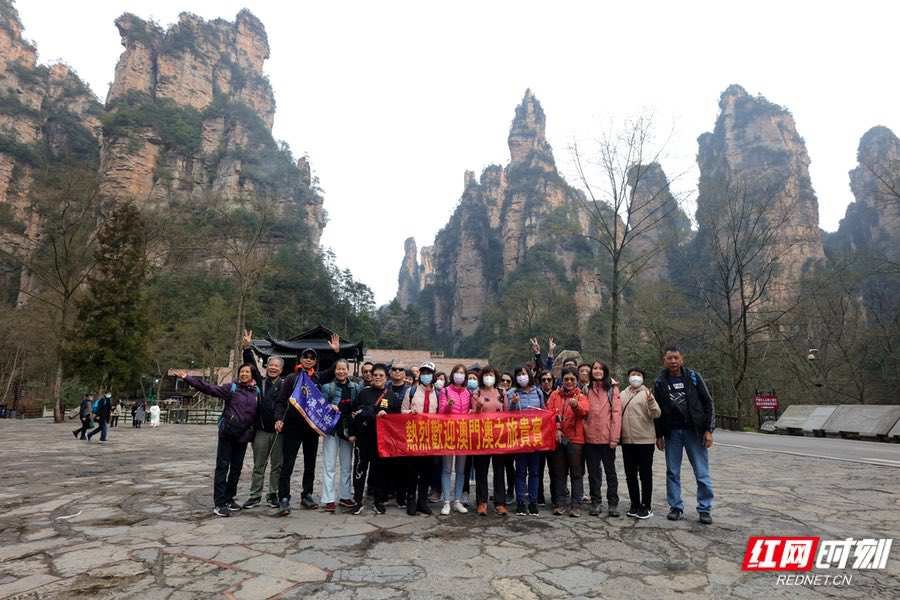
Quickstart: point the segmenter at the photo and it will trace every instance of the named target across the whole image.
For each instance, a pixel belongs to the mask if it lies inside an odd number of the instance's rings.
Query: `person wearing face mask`
[[[470,506],[470,494],[471,482],[474,472],[474,455],[465,455],[463,487],[460,502],[467,508]],[[469,412],[474,412],[474,405],[475,397],[479,388],[482,369],[477,366],[470,366],[467,373],[467,386],[472,396],[472,410]]]
[[[477,379],[468,379],[465,366],[459,363],[451,371],[449,384],[439,401],[439,412],[443,414],[467,414],[471,412],[472,406],[472,393],[478,386]],[[465,455],[449,455],[443,457],[442,484],[442,496],[443,506],[441,510],[441,515],[450,515],[451,502],[453,509],[460,513],[468,513],[461,501],[464,479]],[[454,486],[451,489],[451,476],[455,472]]]
[[[551,482],[553,479],[553,473],[549,460],[551,452],[539,452],[539,459],[538,486],[538,506],[546,506],[544,480],[545,472],[549,470],[549,475]],[[544,371],[537,368],[534,377],[535,384],[543,395],[545,405],[554,388],[555,379],[549,370]]]
[[[506,475],[506,496],[508,499],[513,497],[515,493],[516,477],[514,455],[510,454],[503,455],[504,463],[504,468]],[[513,386],[514,376],[508,372],[502,372],[500,376],[498,388],[506,395]]]
[[[662,412],[652,393],[644,384],[645,372],[635,367],[628,371],[628,387],[621,393],[622,415],[621,437],[624,466],[631,505],[626,516],[645,520],[653,515],[651,508],[652,482],[652,466],[656,437],[654,421]]]
[[[583,494],[583,464],[582,457],[584,442],[584,421],[589,411],[588,399],[578,387],[578,376],[575,368],[567,367],[561,371],[562,388],[552,392],[547,403],[547,408],[555,415],[557,427],[557,448],[551,456],[555,477],[551,484],[551,497],[554,515],[562,515],[567,507],[570,517],[579,517]],[[567,479],[571,479],[571,495],[564,496]]]
[[[515,489],[517,504],[517,514],[537,516],[539,512],[538,507],[540,486],[540,457],[545,454],[541,452],[518,453],[514,457],[516,478],[515,483]],[[530,371],[525,366],[515,369],[514,374],[516,387],[511,389],[507,397],[507,409],[511,411],[524,411],[544,408],[546,397],[541,389],[534,385],[534,380]]]
[[[472,457],[475,469],[477,514],[487,517],[488,486],[488,470],[493,465],[493,485],[495,510],[498,515],[505,516],[508,512],[506,507],[505,472],[505,461],[506,455],[500,454],[493,455],[476,455]],[[476,413],[493,413],[502,412],[505,408],[505,394],[496,385],[499,374],[498,370],[489,366],[481,371],[479,388],[475,395],[474,404]]]
[[[440,502],[442,494],[443,458],[439,456],[432,456],[431,458],[429,502],[436,503]],[[434,389],[439,401],[446,390],[448,379],[447,374],[441,371],[437,371],[434,376]]]
[[[432,511],[428,504],[428,490],[431,479],[431,473],[434,462],[433,457],[426,456],[409,458],[407,473],[407,492],[406,507],[408,515],[413,516],[419,513],[431,515]],[[409,389],[402,403],[401,412],[405,414],[437,414],[439,403],[434,376],[435,367],[433,362],[425,362],[418,369],[418,384]]]
[[[607,365],[600,361],[595,361],[589,366],[591,382],[588,391],[589,413],[584,424],[585,438],[584,451],[587,457],[587,463],[591,506],[590,515],[598,516],[600,512],[601,499],[602,475],[606,475],[607,487],[608,513],[610,517],[619,517],[618,481],[615,466],[615,452],[621,437],[621,404],[619,386],[611,379]]]

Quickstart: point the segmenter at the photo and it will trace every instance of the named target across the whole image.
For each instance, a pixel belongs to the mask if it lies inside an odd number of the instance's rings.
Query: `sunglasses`
[[[500,382],[505,383],[511,383],[512,380],[508,378],[504,378],[500,380],[502,381]]]
[[[552,379],[550,378],[541,378],[541,382],[552,382]]]
[[[397,372],[404,371],[406,370],[403,368],[399,368],[393,367],[395,368],[391,368],[392,373],[393,372]]]

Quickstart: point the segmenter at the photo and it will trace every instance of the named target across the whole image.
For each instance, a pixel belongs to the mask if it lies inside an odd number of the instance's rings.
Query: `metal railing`
[[[171,424],[217,424],[221,414],[221,410],[197,409],[186,409],[174,408],[166,411],[162,411],[160,415],[160,422]]]

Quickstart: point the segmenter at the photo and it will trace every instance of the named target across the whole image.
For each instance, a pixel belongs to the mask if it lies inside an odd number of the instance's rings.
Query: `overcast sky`
[[[26,37],[37,44],[41,63],[65,61],[104,99],[122,48],[113,20],[125,10],[170,25],[182,11],[231,20],[246,5],[267,27],[272,56],[265,66],[277,99],[275,136],[288,142],[297,155],[308,154],[324,192],[329,219],[322,242],[335,250],[340,264],[374,289],[379,305],[394,297],[405,237],[414,236],[420,246],[430,244],[458,202],[466,168],[480,173],[488,164],[508,162],[507,136],[514,109],[528,86],[534,90],[547,115],[547,131],[561,171],[575,184],[569,147],[574,140],[586,145],[613,122],[644,112],[654,113],[661,139],[674,131],[662,163],[668,174],[683,173],[675,187],[689,196],[696,187],[696,137],[714,126],[719,95],[732,82],[790,109],[811,156],[811,178],[819,200],[821,227],[834,231],[852,197],[846,172],[854,167],[857,144],[864,131],[880,123],[900,133],[900,81],[891,65],[896,56],[896,25],[900,20],[900,5],[889,2],[620,2],[516,2],[455,0],[451,2],[244,2],[229,0],[96,0],[89,2],[18,0]]]

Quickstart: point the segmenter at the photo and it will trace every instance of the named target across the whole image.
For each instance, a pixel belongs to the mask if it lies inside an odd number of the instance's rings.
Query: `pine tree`
[[[96,389],[131,389],[137,386],[141,372],[146,363],[150,325],[147,313],[145,287],[147,279],[146,243],[143,219],[139,210],[132,203],[117,205],[99,230],[95,267],[89,279],[87,295],[78,304],[78,320],[68,348],[70,374]]]

